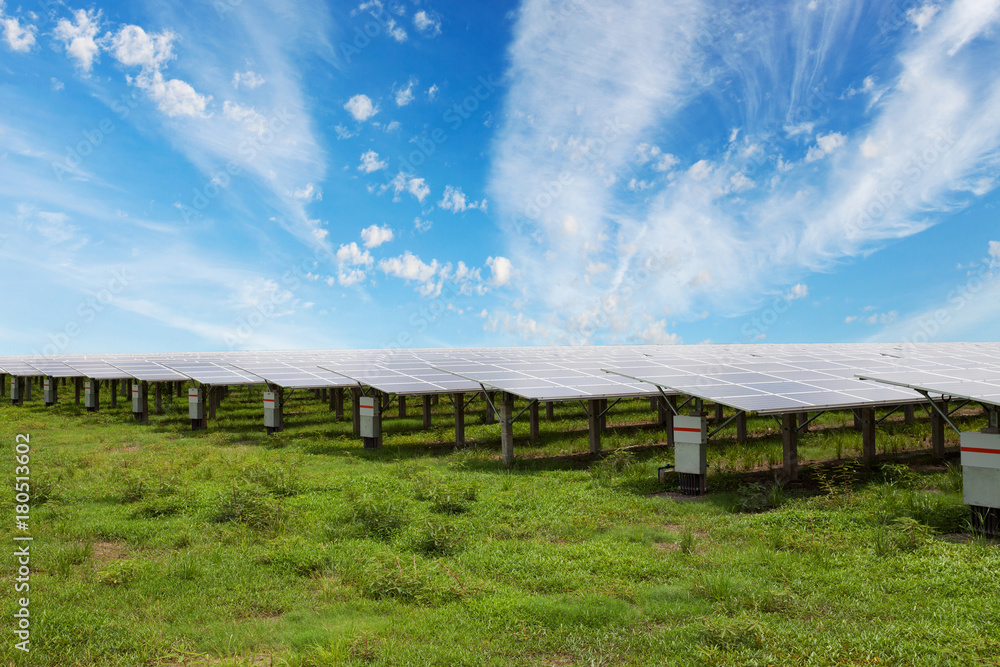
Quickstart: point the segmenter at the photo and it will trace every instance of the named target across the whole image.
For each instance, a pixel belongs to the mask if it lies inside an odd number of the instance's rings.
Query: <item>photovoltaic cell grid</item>
[[[264,384],[265,380],[260,377],[233,367],[227,364],[204,361],[173,361],[162,363],[166,367],[189,377],[200,383],[208,385],[247,385]]]
[[[945,371],[914,371],[910,370],[900,371],[857,374],[861,380],[868,380],[884,384],[985,403],[1000,407],[1000,368],[975,368],[973,369],[957,369]]]
[[[377,361],[330,364],[321,367],[351,379],[353,383],[368,386],[387,393],[415,395],[479,391],[479,384],[436,369],[424,361],[408,356],[384,359]]]
[[[106,379],[131,379],[133,376],[113,366],[106,362],[97,360],[85,360],[66,362],[65,364],[77,371],[77,376],[99,380]]]
[[[269,361],[240,360],[231,362],[229,365],[264,379],[269,383],[285,388],[305,388],[314,389],[347,387],[356,384],[343,377],[306,362],[289,363],[276,361]]]
[[[478,390],[480,385],[540,400],[623,397],[655,393],[651,384],[623,377],[631,372],[648,373],[651,360],[667,393],[686,393],[747,410],[769,413],[899,403],[924,400],[906,387],[874,386],[855,377],[860,371],[872,375],[911,370],[936,373],[955,381],[950,372],[972,369],[1000,369],[1000,344],[989,343],[909,345],[893,344],[636,346],[391,350],[227,352],[0,357],[0,372],[23,376],[90,377],[97,379],[194,380],[208,384],[263,384],[265,380],[286,387],[352,386],[358,382],[391,393],[439,393]],[[467,378],[441,368],[465,368]],[[950,395],[963,396],[949,383]],[[967,385],[968,378],[960,375],[957,380]],[[981,385],[980,393],[992,389]]]
[[[698,363],[686,358],[670,357],[669,353],[605,369],[610,373],[651,383],[670,391],[720,403],[744,411],[768,414],[880,405],[894,405],[919,402],[924,399],[917,394],[896,388],[867,386],[853,376],[860,363],[866,367],[893,366],[875,358],[855,359],[853,369],[848,358],[839,361],[800,352],[770,359],[747,356],[742,361],[732,355],[720,354],[717,363]]]
[[[129,360],[119,359],[107,364],[124,372],[133,378],[142,381],[156,382],[169,381],[187,381],[189,377],[155,362],[139,360]]]
[[[484,385],[488,388],[500,390],[533,400],[565,400],[646,396],[657,393],[655,389],[647,384],[614,377],[600,370],[601,360],[582,355],[575,358],[558,361],[547,361],[532,359],[497,359],[493,361],[481,361],[477,360],[442,362],[436,367]]]

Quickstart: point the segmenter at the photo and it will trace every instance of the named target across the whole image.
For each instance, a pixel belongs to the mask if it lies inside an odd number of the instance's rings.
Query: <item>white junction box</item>
[[[367,397],[363,396],[359,398],[359,435],[363,438],[377,438],[381,435],[380,428],[380,422],[378,418],[379,403],[376,397]]]
[[[205,415],[205,409],[203,391],[202,387],[192,387],[188,389],[189,409],[189,418],[193,421],[199,421],[204,419]]]
[[[264,424],[266,428],[278,428],[282,425],[279,422],[278,413],[279,409],[277,392],[269,391],[263,392],[264,414]]]
[[[95,410],[98,408],[99,386],[99,381],[87,379],[84,383],[84,405],[87,410]]]
[[[708,440],[707,421],[706,416],[674,416],[675,471],[680,473],[702,475],[707,474],[707,444]]]
[[[141,414],[144,412],[143,389],[141,382],[134,382],[132,385],[132,412],[135,414]]]
[[[973,432],[962,432],[961,437],[961,462],[963,474],[963,500],[966,505],[991,508],[1000,508],[1000,434]]]
[[[47,376],[43,381],[43,388],[44,402],[48,405],[53,405],[57,400],[57,392],[58,380]]]

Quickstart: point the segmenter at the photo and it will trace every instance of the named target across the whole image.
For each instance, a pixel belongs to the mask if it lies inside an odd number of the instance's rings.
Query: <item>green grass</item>
[[[987,541],[966,539],[968,510],[961,502],[961,473],[927,459],[927,419],[908,426],[895,414],[879,427],[879,464],[868,470],[858,463],[862,442],[849,413],[823,414],[799,440],[803,467],[800,483],[778,484],[781,441],[773,419],[750,418],[751,441],[735,443],[735,427],[727,427],[709,447],[710,494],[698,501],[654,494],[677,489],[657,483],[656,468],[673,461],[646,401],[624,401],[611,410],[603,458],[589,456],[585,414],[578,404],[557,405],[555,421],[542,420],[539,442],[529,443],[527,422],[515,424],[517,464],[508,471],[499,462],[499,427],[482,424],[480,402],[469,409],[466,448],[453,447],[451,406],[442,398],[429,431],[421,429],[419,405],[410,405],[410,419],[386,419],[384,448],[367,452],[310,392],[294,392],[286,406],[285,433],[264,436],[259,391],[233,389],[208,431],[190,432],[184,399],[172,399],[148,426],[133,423],[126,404],[87,415],[62,393],[63,403],[47,410],[37,399],[20,408],[0,407],[9,478],[13,478],[13,437],[31,434],[32,513],[31,654],[16,651],[10,632],[2,647],[4,663],[18,665],[785,665],[1000,665],[1000,549]],[[0,614],[12,628],[14,560],[8,556]],[[981,428],[983,417],[970,411],[956,418],[963,428]],[[14,489],[5,482],[4,503],[13,515]],[[0,538],[13,545],[12,516]]]

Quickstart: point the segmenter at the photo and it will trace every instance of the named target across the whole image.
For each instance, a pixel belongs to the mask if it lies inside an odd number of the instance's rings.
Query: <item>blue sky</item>
[[[319,3],[215,0],[202,3],[0,3],[0,259],[4,268],[0,348],[5,353],[637,343],[995,340],[1000,310],[997,176],[1000,169],[1000,1],[870,3],[826,0],[779,2],[524,0],[520,3],[383,1]]]

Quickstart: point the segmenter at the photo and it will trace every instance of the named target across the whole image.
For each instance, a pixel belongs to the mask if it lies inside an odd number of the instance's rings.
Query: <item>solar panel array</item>
[[[194,381],[210,385],[261,385],[269,383],[287,388],[328,388],[362,386],[393,394],[412,395],[499,390],[534,400],[566,400],[629,397],[664,393],[690,395],[750,412],[774,413],[882,405],[896,405],[925,400],[910,387],[988,402],[1000,401],[1000,344],[990,343],[903,344],[722,345],[427,349],[423,350],[341,350],[25,356],[0,356],[0,373],[30,377],[44,376],[151,381]],[[879,383],[861,380],[858,375],[887,381]]]
[[[864,373],[858,374],[860,378],[884,384],[985,403],[994,406],[1000,406],[1000,368],[977,368],[930,371],[926,370],[897,370],[890,372]]]
[[[713,354],[679,354],[671,350],[608,370],[613,373],[655,384],[668,392],[689,395],[719,403],[744,411],[771,414],[882,405],[896,405],[922,401],[922,397],[914,392],[886,386],[874,386],[860,381],[854,376],[859,368],[871,369],[895,367],[882,353],[857,347],[852,353],[830,350],[787,349],[771,350],[765,355],[759,353],[741,354],[733,350],[718,350]]]

